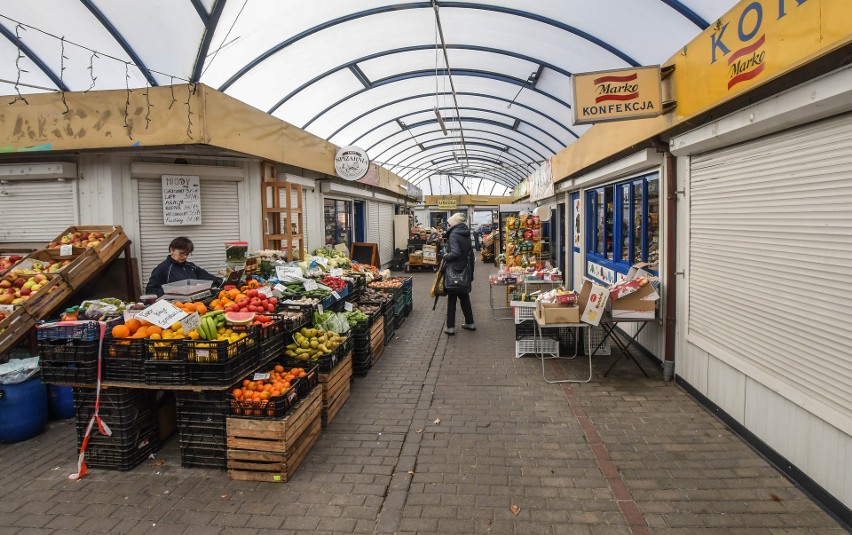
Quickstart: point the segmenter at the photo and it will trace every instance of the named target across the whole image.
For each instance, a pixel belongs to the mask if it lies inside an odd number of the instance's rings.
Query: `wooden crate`
[[[34,249],[28,248],[16,248],[14,247],[10,248],[0,247],[0,256],[11,256],[13,255],[22,257],[22,261],[24,259],[34,252]],[[19,260],[18,263],[14,264],[9,268],[5,270],[0,270],[0,277],[1,277],[16,267],[20,262]]]
[[[350,385],[352,376],[352,355],[350,352],[330,374],[319,374],[319,380],[322,391],[322,423],[323,427],[328,426],[349,396]]]
[[[379,359],[382,355],[384,350],[384,340],[380,339],[377,345],[371,348],[371,367],[375,365],[375,364]]]
[[[370,333],[371,347],[376,345],[376,340],[384,340],[384,317],[380,317],[370,328]]]
[[[67,297],[71,295],[72,289],[61,276],[53,275],[50,281],[45,286],[26,301],[22,303],[23,307],[30,316],[37,321],[46,318],[63,304]]]
[[[35,320],[21,307],[15,307],[14,311],[0,323],[0,355],[11,348],[35,326]]]
[[[226,418],[227,436],[227,459],[229,478],[239,480],[285,482],[289,480],[320,436],[321,428],[321,388],[315,388],[309,396],[303,400],[284,418],[274,419]]]
[[[87,248],[69,265],[62,269],[60,273],[63,279],[74,289],[81,287],[91,280],[102,268],[103,264],[100,258],[93,249]]]
[[[69,233],[78,232],[102,232],[108,235],[98,246],[93,248],[103,264],[108,264],[120,254],[129,241],[121,226],[109,225],[88,225],[86,226],[73,226],[69,227],[55,238],[52,242],[57,241],[63,236]]]

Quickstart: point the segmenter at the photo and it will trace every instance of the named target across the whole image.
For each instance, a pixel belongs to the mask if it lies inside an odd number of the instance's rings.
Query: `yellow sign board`
[[[653,66],[578,74],[573,76],[574,110],[574,124],[587,124],[600,122],[632,119],[657,116],[661,113],[661,99],[660,70],[659,66]]]
[[[677,101],[677,116],[682,119],[697,114],[758,86],[811,60],[821,53],[849,41],[852,34],[852,2],[845,0],[744,0],[704,31],[672,58],[676,67],[673,75]]]
[[[456,209],[458,206],[458,199],[439,199],[437,202],[438,208],[443,209]]]

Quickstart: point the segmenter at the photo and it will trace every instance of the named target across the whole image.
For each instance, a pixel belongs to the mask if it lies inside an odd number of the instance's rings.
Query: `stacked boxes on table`
[[[159,432],[156,406],[153,392],[119,388],[101,389],[98,413],[103,422],[112,432],[111,436],[102,435],[96,422],[93,426],[90,438],[85,451],[85,461],[90,467],[124,470],[130,470],[141,463],[159,448]],[[90,421],[95,409],[97,394],[96,388],[75,388],[73,391],[76,421],[78,452],[82,444]]]

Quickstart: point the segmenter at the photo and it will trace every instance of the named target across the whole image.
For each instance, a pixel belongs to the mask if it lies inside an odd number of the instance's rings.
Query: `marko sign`
[[[337,176],[345,180],[352,181],[357,181],[365,177],[370,167],[370,162],[369,158],[364,150],[355,146],[346,146],[338,149],[334,161],[334,165]]]
[[[661,112],[660,66],[652,66],[621,70],[615,70],[576,74],[573,79],[574,107],[574,124],[587,124],[599,122],[633,119],[658,116]]]

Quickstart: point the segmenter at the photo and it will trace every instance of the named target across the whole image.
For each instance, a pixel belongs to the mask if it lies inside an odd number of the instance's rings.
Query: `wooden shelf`
[[[263,241],[265,249],[286,250],[293,255],[289,260],[301,260],[304,248],[304,235],[301,231],[304,227],[303,214],[303,191],[301,185],[278,180],[276,166],[274,162],[265,161],[262,165],[262,173],[263,177],[261,186],[262,206],[262,220],[264,235]],[[293,232],[293,222],[300,231],[301,232]]]

